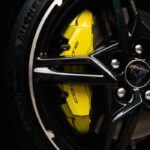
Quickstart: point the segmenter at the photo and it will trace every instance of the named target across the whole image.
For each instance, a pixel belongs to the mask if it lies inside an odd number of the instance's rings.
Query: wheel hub
[[[149,66],[145,61],[141,60],[134,60],[130,62],[127,66],[125,72],[125,76],[127,83],[131,86],[135,88],[142,88],[146,86],[150,81],[150,68]]]

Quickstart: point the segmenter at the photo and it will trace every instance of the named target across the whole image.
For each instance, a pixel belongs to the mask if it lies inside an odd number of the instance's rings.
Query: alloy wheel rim
[[[133,45],[140,27],[143,26],[140,17],[132,0],[128,0],[130,5],[128,6],[132,8],[132,17],[134,21],[130,23],[132,28],[128,29],[126,24],[123,18],[122,9],[120,2],[113,0],[114,13],[116,18],[119,36],[119,41],[106,44],[110,46],[104,48],[100,46],[101,47],[96,48],[93,53],[85,57],[77,57],[73,58],[65,57],[50,57],[50,58],[46,55],[39,55],[39,57],[35,58],[34,57],[39,36],[45,23],[47,18],[53,7],[57,6],[61,6],[61,1],[55,1],[49,8],[42,19],[39,25],[34,38],[32,46],[30,55],[29,72],[29,78],[30,92],[33,105],[37,117],[43,130],[47,136],[54,145],[56,149],[59,149],[57,145],[53,141],[54,134],[46,129],[45,124],[41,118],[41,115],[37,105],[37,101],[35,97],[35,80],[39,80],[46,81],[54,83],[87,83],[93,85],[112,86],[119,87],[121,86],[126,87],[129,85],[130,92],[129,99],[123,103],[117,102],[122,105],[118,108],[113,110],[109,110],[110,114],[108,114],[107,118],[104,122],[107,127],[104,128],[104,133],[99,133],[102,134],[105,140],[104,149],[109,150],[112,143],[113,135],[117,126],[118,122],[122,121],[123,123],[121,130],[118,134],[119,138],[117,142],[116,150],[119,149],[124,149],[123,145],[128,143],[133,133],[136,124],[138,120],[138,114],[140,114],[143,106],[144,99],[142,96],[142,92],[149,87],[149,79],[144,85],[140,86],[135,86],[125,83],[130,83],[127,74],[127,70],[132,62],[135,62],[137,58],[146,65],[149,70],[149,59],[147,62],[143,56],[139,55],[135,55],[132,51],[132,45]],[[49,68],[52,66],[66,65],[71,65],[90,65],[94,67],[98,71],[97,75],[95,72],[92,74],[85,74],[71,73],[59,72]],[[124,63],[122,67],[122,62],[119,57],[118,57],[121,65],[117,68],[111,68],[111,62],[108,67],[108,62],[103,61],[103,58],[109,57],[111,54],[110,62],[118,51],[124,56],[129,59]],[[128,127],[129,131],[126,135],[120,133],[126,132]],[[107,101],[108,105],[109,107],[111,102]],[[149,33],[150,31],[144,27]],[[111,108],[106,108],[107,110]],[[142,27],[140,30],[142,31]]]

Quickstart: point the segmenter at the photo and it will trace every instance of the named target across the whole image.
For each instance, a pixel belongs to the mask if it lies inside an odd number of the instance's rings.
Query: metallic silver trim
[[[46,67],[41,67],[43,68],[35,68],[34,71],[35,73],[48,74],[46,75],[50,74],[54,74],[55,76],[55,74],[60,75],[67,75],[65,74],[77,76],[79,77],[80,75],[82,78],[83,75],[82,74],[70,73],[56,72],[51,70]],[[85,77],[93,77],[94,78],[95,77],[100,78],[104,78],[104,75],[100,75],[88,74],[84,74]]]
[[[42,121],[36,105],[35,97],[34,97],[33,80],[33,63],[34,55],[38,39],[41,31],[49,15],[55,6],[61,6],[63,2],[63,0],[54,0],[45,13],[43,17],[40,22],[35,34],[32,45],[31,50],[29,61],[29,85],[30,93],[32,101],[33,108],[35,112],[37,118],[42,129],[47,137],[56,149],[56,150],[60,150],[60,149],[53,140],[53,139],[55,136],[53,132],[54,131],[47,131]]]

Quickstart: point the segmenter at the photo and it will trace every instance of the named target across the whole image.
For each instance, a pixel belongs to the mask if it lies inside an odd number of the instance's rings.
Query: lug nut
[[[139,45],[135,45],[135,51],[137,54],[141,54],[143,50],[142,45],[138,44]]]
[[[145,98],[146,100],[150,100],[150,90],[147,90],[145,93]]]
[[[123,88],[119,88],[117,91],[117,96],[120,98],[124,98],[126,94],[126,90]]]
[[[120,63],[117,59],[113,59],[111,62],[111,65],[113,69],[118,69],[120,67]]]

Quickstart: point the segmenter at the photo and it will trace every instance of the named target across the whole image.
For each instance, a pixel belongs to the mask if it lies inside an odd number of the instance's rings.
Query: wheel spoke
[[[82,83],[93,84],[106,85],[113,84],[113,81],[101,74],[100,75],[96,74],[92,74],[78,73],[72,73],[58,72],[51,70],[48,68],[42,67],[44,68],[35,68],[34,71],[35,77],[39,80],[43,80],[50,81],[56,83]]]
[[[122,9],[120,0],[113,0],[113,6],[114,12],[116,19],[118,32],[120,40],[121,46],[122,44],[122,48],[127,54],[130,47],[131,41],[136,32],[137,29],[139,25],[140,21],[141,20],[138,12],[135,5],[133,0],[129,0],[127,1],[128,5],[128,9],[130,13],[129,14],[129,22],[127,26],[127,24],[125,20],[125,19]]]
[[[99,70],[101,72],[102,72],[107,76],[108,76],[109,79],[113,81],[114,81],[114,84],[117,80],[115,76],[116,75],[112,75],[114,74],[102,63],[97,59],[93,58],[92,59],[92,60],[95,65]]]
[[[130,40],[130,34],[128,29],[126,23],[122,10],[121,4],[119,0],[113,0],[113,6],[116,19],[117,23],[117,27],[120,40],[121,44],[122,44],[122,48],[125,50],[127,50],[129,48],[128,44],[129,46]]]
[[[105,137],[106,142],[105,140],[104,150],[110,150],[111,144],[112,144],[112,140],[116,135],[116,131],[117,133],[117,141],[115,150],[126,150],[129,141],[133,133],[138,120],[139,107],[138,107],[142,102],[141,96],[138,90],[134,90],[132,101],[131,101],[126,105],[119,110],[110,117],[110,119],[108,118],[107,117],[104,129],[105,127],[105,133],[104,131]],[[118,129],[119,127],[119,131]]]
[[[138,29],[141,22],[141,18],[139,13],[136,7],[134,0],[128,0],[128,8],[129,18],[130,16],[129,21],[129,27],[132,38],[134,37],[137,31],[137,29]]]
[[[111,120],[108,124],[108,126],[105,139],[106,139],[105,145],[104,146],[104,150],[110,150],[112,144],[112,140],[115,139],[116,141],[114,146],[115,146],[114,150],[126,150],[129,144],[129,142],[134,132],[134,130],[136,126],[139,119],[139,112],[135,111],[133,113],[129,115],[125,118],[124,118],[119,122],[111,122]]]
[[[58,65],[56,66],[63,65],[81,65],[90,64],[91,62],[89,58],[90,57],[65,57],[49,58],[42,58],[38,57],[35,64],[36,67],[47,67],[54,66]]]
[[[119,51],[120,51],[119,44],[120,43],[115,42],[117,43],[113,43],[112,45],[112,43],[107,46],[103,48],[104,47],[100,47],[95,50],[93,54],[91,54],[91,57],[98,58],[100,61],[104,59],[108,58],[108,56],[112,55],[112,53]]]
[[[139,106],[142,102],[142,99],[140,94],[138,90],[134,89],[136,90],[133,90],[133,95],[132,99],[128,102],[129,103],[124,106],[119,110],[112,115],[112,121],[115,122],[121,119],[129,113],[134,109]]]
[[[116,142],[117,146],[116,144],[116,150],[126,150],[129,144],[129,142],[134,132],[134,131],[139,119],[139,112],[135,111],[134,113],[128,116],[128,118],[123,119],[121,128],[119,133],[117,143]]]
[[[95,57],[96,53],[86,57],[66,57],[48,58],[42,58],[38,57],[34,65],[34,73],[40,78],[47,79],[51,81],[68,83],[72,82],[77,83],[86,83],[107,85],[116,83],[116,78],[108,68],[96,58]],[[90,73],[73,73],[70,71],[65,72],[61,71],[57,71],[51,68],[56,67],[54,68],[64,67],[66,66],[74,66],[78,67],[81,66],[86,67],[88,66],[93,68],[98,73],[93,72],[92,74],[92,69],[90,69]]]
[[[119,47],[119,43],[113,43],[115,44],[110,44],[110,45],[104,48],[100,48],[102,47],[96,49],[90,56],[92,61],[99,70],[105,72],[105,74],[106,74],[111,78],[116,81],[117,80],[115,76],[113,74],[108,68],[106,65],[105,65],[108,58],[108,57],[112,55],[112,53],[113,53],[120,50]]]

